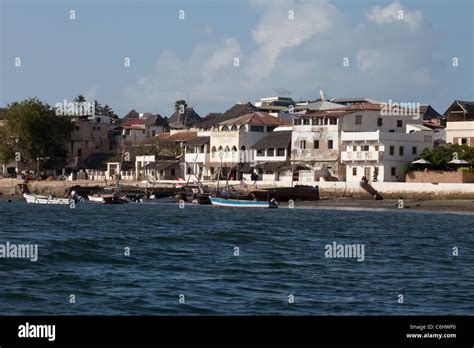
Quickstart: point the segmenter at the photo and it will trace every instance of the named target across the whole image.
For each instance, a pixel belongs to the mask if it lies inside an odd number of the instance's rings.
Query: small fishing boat
[[[118,195],[114,194],[95,194],[93,195],[89,195],[88,198],[89,202],[103,204],[121,204],[128,203],[128,200],[119,197]]]
[[[53,196],[48,196],[32,194],[24,193],[23,196],[28,204],[42,204],[63,205],[69,205],[74,200],[67,198],[57,198]]]
[[[278,208],[278,204],[275,200],[267,201],[242,200],[222,198],[218,197],[209,197],[210,200],[213,206],[227,207],[250,208]]]

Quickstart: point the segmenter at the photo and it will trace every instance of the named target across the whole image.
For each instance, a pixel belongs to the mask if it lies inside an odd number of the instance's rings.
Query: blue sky
[[[72,99],[79,94],[110,105],[121,117],[130,110],[158,112],[165,117],[172,112],[175,99],[185,99],[203,116],[210,112],[223,112],[237,101],[251,101],[276,94],[274,88],[287,88],[295,99],[317,98],[320,86],[329,97],[370,97],[378,100],[429,103],[443,113],[454,99],[474,100],[474,18],[473,2],[469,0],[423,0],[413,1],[323,0],[299,1],[295,0],[171,1],[117,1],[107,0],[85,1],[1,0],[1,67],[0,106],[35,95],[51,104]],[[459,58],[459,67],[452,67],[453,56]],[[69,19],[69,10],[75,10],[76,20]],[[21,57],[21,67],[15,67],[15,57]],[[123,66],[125,56],[130,58],[130,67]],[[180,9],[185,11],[185,19],[178,19]],[[349,66],[343,66],[344,57],[349,58]],[[294,19],[289,18],[288,11],[293,11]],[[239,66],[235,66],[235,58],[239,58]]]

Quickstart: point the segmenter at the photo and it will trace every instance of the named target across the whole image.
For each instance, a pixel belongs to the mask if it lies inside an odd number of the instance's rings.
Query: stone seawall
[[[441,183],[437,184],[427,183],[413,183],[391,182],[389,183],[371,183],[374,189],[378,191],[384,198],[390,199],[397,199],[401,197],[409,199],[449,199],[453,198],[474,199],[474,183]],[[305,182],[304,185],[317,185],[320,189],[320,194],[322,198],[333,198],[348,197],[356,199],[373,199],[370,195],[360,187],[358,182]],[[105,182],[81,180],[75,181],[29,181],[28,186],[30,192],[38,194],[53,194],[57,196],[63,196],[66,189],[76,185],[87,187],[97,186],[102,187],[106,187]],[[0,179],[0,198],[6,199],[15,198],[21,198],[21,193],[18,184],[24,183],[22,180],[10,179]],[[290,186],[287,182],[269,182],[257,181],[257,188],[262,188]],[[155,188],[174,187],[174,185],[184,183],[170,180],[161,182],[153,187]],[[122,181],[121,184],[130,187],[137,187],[144,186],[140,182],[132,181]],[[228,183],[237,189],[241,188],[239,181],[232,181]],[[202,184],[214,187],[216,183],[207,181]],[[248,184],[246,191],[250,191],[255,189],[254,185]],[[224,187],[225,182],[220,182],[220,188]],[[147,187],[151,188],[151,184]]]

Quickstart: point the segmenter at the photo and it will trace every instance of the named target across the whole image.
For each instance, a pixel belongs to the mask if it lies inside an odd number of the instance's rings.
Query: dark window
[[[277,126],[267,126],[267,132],[269,132],[273,131],[276,127]]]
[[[171,169],[171,176],[174,177],[175,175],[175,169]]]
[[[78,157],[82,156],[82,149],[77,149],[77,155]]]
[[[394,150],[395,150],[394,146],[390,146],[389,150],[389,154],[393,156],[394,154]]]
[[[417,154],[417,148],[418,147],[414,146],[412,148],[412,154],[415,155]]]
[[[301,125],[301,119],[294,119],[294,125]]]
[[[308,118],[304,118],[303,121],[303,125],[310,125],[310,119]]]
[[[79,126],[75,126],[75,131],[79,131],[80,129],[80,127]]]
[[[333,140],[328,140],[328,149],[333,149]]]
[[[319,149],[319,140],[314,140],[313,147],[315,149]]]
[[[152,137],[155,137],[156,133],[156,132],[154,129],[152,132]]]
[[[398,128],[403,127],[403,121],[401,120],[397,120],[397,127],[400,127]]]
[[[330,125],[337,125],[337,118],[330,118],[330,123],[329,121]]]
[[[380,127],[381,127],[383,123],[383,119],[381,118],[377,118],[377,126]]]
[[[352,170],[352,174],[353,176],[357,176],[357,167],[353,167]]]
[[[362,146],[361,147],[361,151],[369,151],[369,145],[364,145]]]
[[[328,119],[329,118],[324,118],[324,125],[328,125],[328,121],[329,123]]]
[[[283,148],[278,148],[277,151],[277,156],[285,156],[285,149]]]
[[[257,156],[264,156],[264,149],[257,149]]]
[[[272,157],[274,156],[274,150],[273,148],[269,148],[268,150],[267,148],[267,156]]]
[[[468,139],[466,138],[462,138],[461,141],[462,146],[463,145],[468,144]]]
[[[306,140],[301,140],[300,143],[300,148],[302,149],[306,149]]]
[[[250,126],[250,131],[253,132],[264,132],[264,126]]]
[[[395,167],[391,167],[391,176],[396,176],[396,168]]]
[[[361,125],[362,123],[362,115],[356,115],[355,118],[355,124],[357,125]]]
[[[399,155],[402,156],[404,155],[404,148],[405,147],[401,146],[399,148]]]

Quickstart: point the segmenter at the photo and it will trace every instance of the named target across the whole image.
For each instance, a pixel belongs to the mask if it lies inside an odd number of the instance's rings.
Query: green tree
[[[70,118],[63,116],[58,116],[53,108],[47,104],[35,98],[31,98],[20,102],[15,102],[9,105],[7,111],[4,125],[1,129],[1,137],[6,140],[0,144],[0,156],[3,162],[8,162],[14,160],[14,152],[20,152],[22,161],[29,160],[36,161],[37,158],[49,158],[53,160],[65,159],[67,155],[66,144],[70,141],[73,128]]]
[[[454,153],[457,153],[459,159],[467,161],[470,165],[474,165],[474,149],[467,145],[449,144],[445,146],[439,146],[430,150],[431,149],[424,149],[420,154],[420,158],[426,159],[431,163],[431,167],[435,169],[451,169],[452,167],[449,163],[454,157]]]

